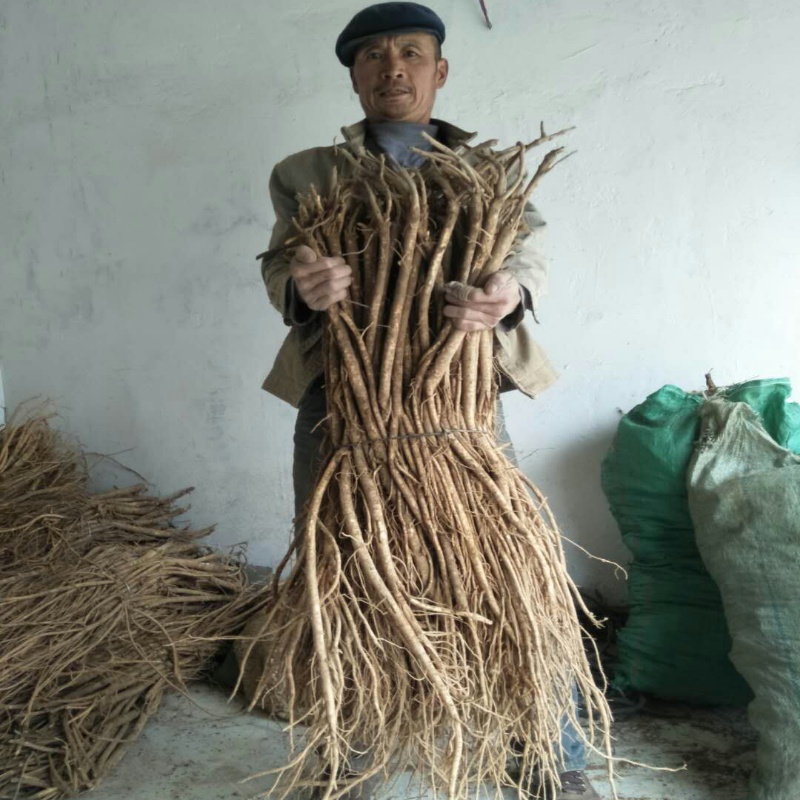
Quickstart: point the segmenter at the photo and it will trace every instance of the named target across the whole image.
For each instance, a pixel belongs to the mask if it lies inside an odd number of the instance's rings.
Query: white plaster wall
[[[332,141],[340,126],[359,118],[359,108],[332,50],[335,36],[362,2],[247,0],[80,0],[0,1],[0,187],[0,358],[8,406],[34,395],[53,396],[61,409],[61,425],[94,451],[114,453],[165,492],[196,485],[192,522],[218,522],[217,544],[249,541],[252,561],[273,564],[285,550],[290,522],[292,410],[258,389],[285,329],[267,303],[253,255],[266,247],[272,220],[266,184],[272,163],[295,150]],[[447,22],[451,80],[440,97],[439,115],[507,143],[534,136],[541,118],[551,126],[578,125],[569,143],[580,152],[545,181],[537,201],[550,222],[551,292],[542,309],[541,338],[564,377],[535,403],[518,395],[507,398],[508,423],[525,469],[549,496],[566,534],[602,557],[626,558],[599,488],[598,468],[620,414],[667,381],[696,389],[711,366],[719,383],[780,374],[798,379],[800,105],[795,99],[800,11],[794,0],[614,0],[488,0],[495,29],[483,28],[476,0],[430,0]],[[618,597],[623,589],[609,568],[570,553],[577,579]]]

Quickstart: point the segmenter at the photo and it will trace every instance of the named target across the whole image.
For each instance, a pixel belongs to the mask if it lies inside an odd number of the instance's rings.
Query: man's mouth
[[[380,94],[383,97],[387,97],[391,98],[395,97],[399,97],[410,93],[410,90],[402,88],[392,88],[381,91]]]

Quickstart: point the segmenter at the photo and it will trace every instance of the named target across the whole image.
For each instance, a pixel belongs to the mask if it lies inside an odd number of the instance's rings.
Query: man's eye
[[[370,59],[375,60],[380,58],[381,57],[381,53],[377,51],[372,51],[367,54],[367,58]]]
[[[411,50],[407,50],[409,51],[406,51],[406,56],[409,57],[415,57],[419,55],[418,51]]]

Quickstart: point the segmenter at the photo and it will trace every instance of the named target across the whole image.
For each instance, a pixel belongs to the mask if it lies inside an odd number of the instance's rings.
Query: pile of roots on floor
[[[197,541],[209,532],[172,527],[172,519],[185,511],[175,503],[186,492],[162,499],[148,495],[142,485],[91,495],[87,488],[87,472],[82,454],[55,433],[45,416],[30,415],[18,423],[13,420],[0,429],[0,799],[69,797],[96,785],[134,741],[168,689],[184,690],[186,682],[198,677],[223,640],[238,634],[253,606],[241,562],[201,547]]]
[[[293,756],[277,775],[273,791],[284,796],[295,787],[316,785],[319,797],[334,798],[373,776],[411,765],[449,798],[467,798],[474,781],[508,787],[507,756],[513,740],[526,770],[540,769],[544,790],[556,780],[562,719],[575,714],[571,696],[575,683],[584,698],[588,746],[609,754],[609,714],[602,688],[592,680],[575,607],[581,600],[567,573],[559,534],[543,497],[506,458],[494,435],[498,384],[492,331],[466,334],[454,329],[443,314],[443,287],[451,282],[477,287],[503,265],[520,231],[526,202],[543,176],[560,160],[560,149],[548,152],[531,178],[524,177],[525,152],[552,139],[543,133],[535,142],[498,153],[491,142],[456,153],[436,143],[423,170],[393,170],[378,156],[349,157],[324,197],[314,190],[300,200],[296,240],[327,256],[342,255],[354,270],[350,297],[326,312],[325,345],[329,453],[291,549],[272,587],[269,612],[250,622],[238,647],[245,688],[253,705],[282,712],[291,721]]]

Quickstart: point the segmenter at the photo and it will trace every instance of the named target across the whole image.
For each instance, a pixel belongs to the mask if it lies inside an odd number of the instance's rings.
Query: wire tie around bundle
[[[480,429],[453,428],[437,431],[408,434],[367,439],[362,441],[339,446],[336,451],[349,450],[359,447],[363,447],[393,441],[418,439],[447,436],[461,433],[494,436],[494,432]]]

